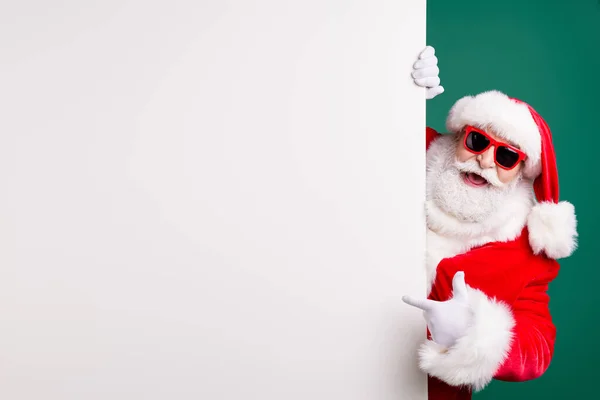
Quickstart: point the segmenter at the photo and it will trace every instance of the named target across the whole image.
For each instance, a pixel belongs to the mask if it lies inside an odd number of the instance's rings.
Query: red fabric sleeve
[[[535,279],[527,285],[513,304],[512,308],[515,322],[513,342],[507,358],[495,375],[495,379],[506,381],[526,381],[540,377],[548,368],[553,355],[556,332],[549,309],[549,297],[547,293],[549,282],[555,278],[558,272],[558,265],[553,261],[547,261],[552,264],[552,268],[541,276]]]
[[[441,136],[438,132],[431,128],[427,127],[426,128],[426,150],[429,149],[430,145],[434,140],[440,136]]]

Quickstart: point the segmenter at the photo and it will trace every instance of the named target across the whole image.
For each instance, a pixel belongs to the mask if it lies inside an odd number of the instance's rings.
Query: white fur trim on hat
[[[475,96],[467,96],[458,100],[451,109],[446,122],[446,127],[450,132],[457,133],[467,125],[475,126],[481,129],[490,129],[496,134],[518,146],[528,157],[525,163],[525,176],[532,179],[539,175],[541,168],[540,162],[541,152],[541,140],[539,130],[527,106],[512,100],[503,93],[494,90],[481,93]]]
[[[468,298],[474,314],[474,319],[465,336],[461,337],[453,346],[448,349],[435,342],[428,340],[422,345],[419,351],[419,365],[423,371],[443,381],[452,386],[469,386],[475,391],[483,389],[491,380],[507,357],[511,347],[515,322],[513,315],[508,305],[500,301],[488,297],[479,290],[468,287]]]
[[[557,204],[550,202],[541,202],[534,206],[529,215],[527,224],[529,232],[529,242],[535,254],[545,253],[548,258],[557,259],[568,257],[573,253],[577,246],[577,222],[574,207],[570,202],[562,201]]]

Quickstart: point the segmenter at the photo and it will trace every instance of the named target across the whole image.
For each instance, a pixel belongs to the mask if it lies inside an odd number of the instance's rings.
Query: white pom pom
[[[577,222],[574,207],[571,203],[563,201],[558,203],[546,202],[541,202],[534,206],[528,218],[529,242],[535,254],[545,253],[549,258],[556,259],[564,258],[569,256],[573,253],[577,246]]]

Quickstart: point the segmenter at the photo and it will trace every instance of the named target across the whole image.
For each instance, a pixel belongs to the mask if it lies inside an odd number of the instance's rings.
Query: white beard
[[[492,241],[505,241],[514,239],[520,234],[526,223],[527,217],[533,205],[532,181],[519,177],[507,184],[502,184],[493,169],[481,170],[476,162],[458,163],[456,157],[457,137],[448,135],[434,141],[427,152],[426,199],[427,228],[441,235],[467,242],[480,244]],[[460,174],[462,171],[476,172],[486,178],[490,184],[485,187],[472,187],[466,184]]]
[[[507,198],[514,196],[521,179],[520,175],[508,184],[503,184],[499,179],[495,169],[482,169],[474,158],[465,162],[457,161],[455,155],[455,147],[451,146],[435,166],[429,170],[427,178],[430,182],[429,189],[427,193],[427,200],[433,201],[441,210],[463,222],[483,222],[507,202]],[[462,174],[466,172],[475,173],[485,178],[489,183],[486,187],[471,187],[464,182]]]

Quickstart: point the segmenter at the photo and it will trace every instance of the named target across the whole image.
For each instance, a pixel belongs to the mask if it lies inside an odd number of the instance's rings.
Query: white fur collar
[[[516,239],[521,233],[526,224],[531,206],[531,194],[520,189],[521,196],[514,196],[510,203],[483,223],[464,223],[444,213],[432,202],[426,202],[427,228],[427,239],[426,266],[428,287],[427,292],[431,290],[438,264],[442,259],[452,257],[466,252],[475,247],[494,242],[506,242]]]

